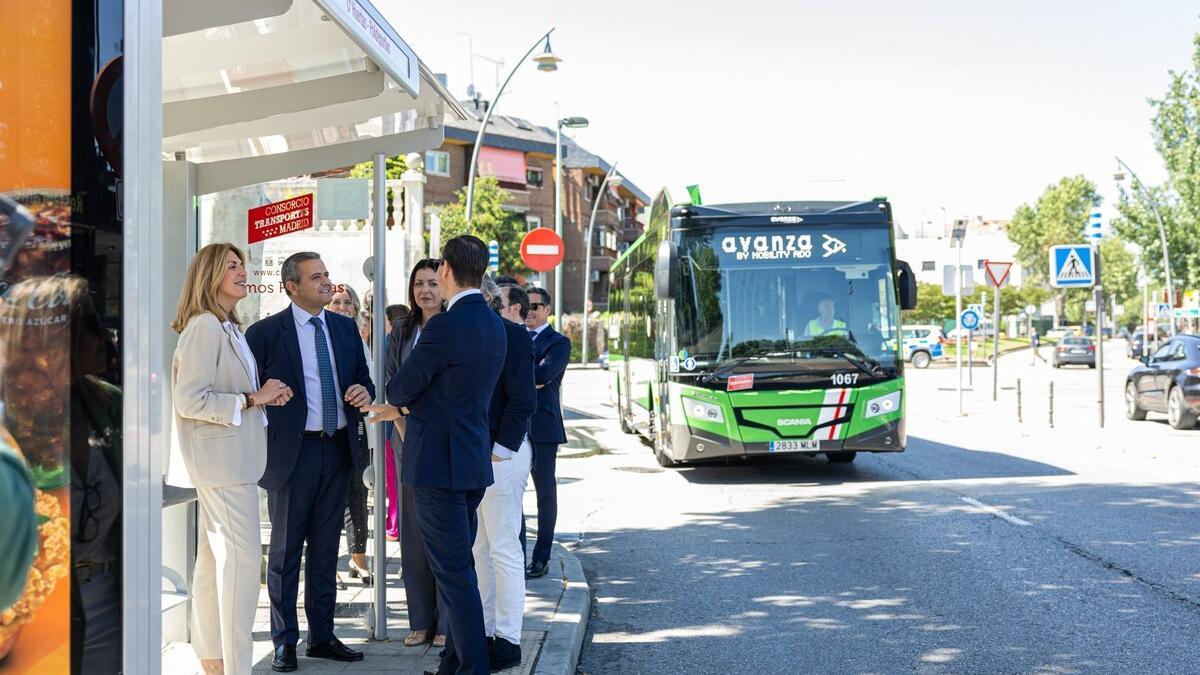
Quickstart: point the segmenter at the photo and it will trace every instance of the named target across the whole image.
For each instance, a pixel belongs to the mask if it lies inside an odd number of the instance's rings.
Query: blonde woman
[[[172,328],[180,335],[173,359],[173,393],[177,439],[167,463],[167,483],[196,489],[199,499],[200,528],[192,593],[193,645],[206,673],[251,673],[253,658],[252,630],[260,588],[261,548],[257,481],[263,476],[267,457],[266,416],[261,406],[285,404],[293,395],[289,388],[274,378],[260,385],[257,365],[241,329],[235,305],[247,295],[244,253],[231,244],[219,243],[202,247],[188,267]]]

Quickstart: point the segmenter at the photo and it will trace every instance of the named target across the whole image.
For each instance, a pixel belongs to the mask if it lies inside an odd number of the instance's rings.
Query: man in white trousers
[[[508,344],[503,371],[494,391],[489,417],[493,447],[492,460],[494,483],[487,488],[478,509],[479,525],[473,551],[484,615],[485,632],[489,639],[489,665],[493,672],[518,665],[521,660],[520,642],[525,596],[524,557],[517,534],[521,528],[522,502],[531,467],[532,451],[528,436],[530,422],[536,403],[533,345],[524,324],[529,304],[528,294],[516,287],[497,288],[490,279],[485,279],[483,291],[505,322]]]

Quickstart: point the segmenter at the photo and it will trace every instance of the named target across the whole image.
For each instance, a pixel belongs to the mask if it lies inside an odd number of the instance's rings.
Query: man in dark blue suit
[[[358,446],[359,407],[369,404],[374,395],[360,335],[353,319],[324,311],[334,292],[325,266],[317,253],[304,252],[291,255],[282,266],[281,277],[292,304],[285,310],[256,322],[245,333],[263,379],[275,378],[288,385],[297,394],[287,405],[268,408],[268,461],[260,486],[268,491],[268,507],[272,530],[268,560],[268,591],[271,603],[271,628],[275,654],[271,667],[278,673],[297,670],[296,645],[300,636],[296,608],[302,550],[307,543],[305,570],[305,609],[308,622],[307,657],[344,661],[362,661],[363,653],[349,649],[333,635],[336,568],[349,480],[363,471],[358,454],[349,450]]]
[[[413,490],[414,511],[440,595],[449,615],[449,629],[438,673],[489,673],[489,657],[481,602],[471,550],[478,525],[477,510],[487,487],[493,483],[493,445],[488,414],[492,397],[505,361],[507,339],[502,320],[489,308],[480,291],[488,256],[484,242],[472,236],[458,236],[445,243],[438,279],[442,297],[448,301],[447,310],[428,320],[411,354],[388,383],[388,401],[408,420],[402,456],[401,481]]]
[[[530,434],[534,448],[532,474],[537,500],[537,538],[526,576],[531,579],[543,576],[548,573],[548,565],[557,517],[556,460],[558,446],[567,441],[563,424],[560,393],[561,385],[570,357],[571,345],[569,339],[555,330],[548,322],[552,300],[546,289],[534,288],[529,290],[530,308],[526,323],[534,342],[535,378],[537,389],[537,407],[531,422]],[[524,525],[520,531],[523,549],[526,541]]]

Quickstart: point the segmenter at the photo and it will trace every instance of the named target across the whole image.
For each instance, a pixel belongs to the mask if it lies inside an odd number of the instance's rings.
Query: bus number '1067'
[[[833,386],[843,386],[856,384],[859,376],[859,373],[836,373],[831,376]]]

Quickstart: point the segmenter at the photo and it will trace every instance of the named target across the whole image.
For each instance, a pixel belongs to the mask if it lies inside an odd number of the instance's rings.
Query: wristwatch
[[[242,394],[243,400],[243,411],[254,407],[254,404],[251,398],[251,394]]]
[[[410,412],[407,407],[399,407],[398,411],[401,418],[406,418],[409,416]]]

